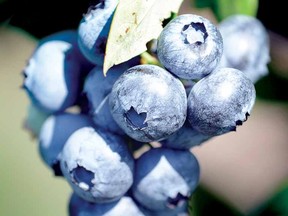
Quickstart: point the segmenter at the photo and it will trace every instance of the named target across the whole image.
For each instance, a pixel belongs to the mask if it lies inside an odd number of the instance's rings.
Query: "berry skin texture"
[[[136,140],[141,142],[158,141],[168,136],[178,130],[185,122],[187,110],[187,98],[184,87],[181,81],[159,66],[153,65],[139,65],[130,68],[121,75],[114,84],[109,97],[109,105],[113,117],[120,127],[124,130],[127,135]]]
[[[170,21],[164,28],[158,38],[157,47],[157,55],[162,65],[169,71],[179,77],[185,79],[201,79],[213,71],[217,66],[221,58],[223,51],[223,42],[221,34],[215,25],[209,20],[201,16],[192,14],[182,14]]]
[[[134,159],[125,142],[121,137],[105,132],[98,130],[97,131],[92,127],[84,127],[77,130],[70,136],[65,144],[60,157],[60,167],[63,175],[70,185],[75,193],[83,199],[90,202],[103,203],[115,201],[121,198],[126,193],[133,183]]]
[[[63,111],[67,108],[76,104],[80,91],[80,78],[82,74],[83,57],[78,48],[77,43],[77,31],[62,31],[46,37],[41,40],[29,59],[28,63],[23,71],[24,79],[23,88],[27,93],[33,104],[45,112],[50,114]]]
[[[118,200],[112,202],[106,203],[94,203],[88,202],[80,197],[75,193],[74,193],[70,196],[68,211],[69,209],[69,216],[117,216],[121,215],[130,216],[145,216],[138,207],[131,197],[125,195]]]
[[[136,160],[135,165],[134,182],[132,188],[133,197],[143,206],[148,209],[154,211],[177,211],[184,208],[182,206],[187,204],[186,202],[197,186],[199,181],[199,174],[200,170],[198,162],[195,156],[188,150],[178,150],[160,147],[162,148],[152,148],[145,152]]]
[[[51,115],[45,120],[41,128],[40,133],[38,138],[39,142],[39,151],[42,159],[47,166],[54,170],[54,174],[57,176],[61,176],[62,174],[59,163],[60,157],[61,152],[66,142],[72,133],[79,129],[83,127],[89,126],[93,126],[93,122],[89,116],[82,114],[62,113],[58,113],[60,114]]]
[[[214,136],[223,134],[232,131],[236,131],[236,127],[243,124],[247,119],[250,114],[255,102],[256,97],[256,93],[254,85],[249,78],[248,79],[242,71],[232,68],[218,68],[209,75],[196,83],[191,90],[188,97],[188,120],[194,129],[205,135]]]
[[[223,38],[224,48],[223,55],[220,64],[221,67],[230,67],[238,69],[244,72],[251,81],[255,83],[263,77],[269,74],[267,65],[270,61],[270,49],[269,36],[267,31],[261,21],[254,17],[246,15],[240,14],[236,14],[228,17],[221,22],[220,22],[218,26],[220,31]]]
[[[78,42],[80,49],[83,54],[91,63],[99,65],[103,65],[105,49],[109,31],[110,29],[112,18],[115,10],[119,0],[103,0],[94,6],[89,8],[87,13],[83,17],[79,24],[78,29]]]

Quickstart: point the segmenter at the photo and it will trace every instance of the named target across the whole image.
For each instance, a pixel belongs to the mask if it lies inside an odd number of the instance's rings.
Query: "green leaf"
[[[250,216],[269,215],[288,215],[288,204],[287,206],[288,200],[288,184],[286,183],[287,184],[282,186],[277,190],[264,202],[252,211],[249,215]]]
[[[220,21],[231,15],[236,14],[244,14],[248,15],[256,17],[255,16],[257,15],[258,5],[258,0],[232,0],[234,1],[228,0],[216,0],[216,4],[215,11],[214,11],[219,21]]]
[[[112,66],[125,62],[136,56],[141,54],[147,50],[146,44],[153,39],[157,39],[163,28],[162,23],[164,20],[170,18],[173,13],[177,13],[183,1],[184,0],[119,0],[111,25],[106,47],[103,72],[105,76],[107,72]]]

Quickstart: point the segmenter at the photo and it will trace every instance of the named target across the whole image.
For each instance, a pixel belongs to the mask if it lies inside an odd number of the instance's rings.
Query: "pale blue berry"
[[[139,65],[130,68],[119,77],[113,86],[109,99],[110,109],[113,117],[120,127],[132,138],[138,141],[142,142],[157,141],[163,139],[178,130],[183,125],[186,118],[187,106],[187,98],[184,87],[180,80],[161,67],[154,65]]]
[[[236,131],[236,127],[246,121],[251,112],[255,102],[256,97],[256,93],[254,85],[250,79],[241,71],[233,68],[218,68],[209,75],[197,82],[192,88],[188,97],[188,120],[193,128],[203,134],[209,136],[214,136],[223,134],[232,131]]]
[[[181,14],[169,22],[164,28],[158,38],[157,47],[157,56],[164,67],[169,71],[179,77],[185,79],[200,79],[211,73],[217,66],[221,58],[223,51],[223,42],[222,37],[217,27],[209,20],[201,16],[193,14]]]

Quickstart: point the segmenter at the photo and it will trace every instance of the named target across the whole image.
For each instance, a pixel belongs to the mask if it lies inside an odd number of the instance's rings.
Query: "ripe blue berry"
[[[163,29],[158,39],[157,46],[157,54],[160,61],[165,68],[177,76],[184,79],[200,79],[212,72],[218,64],[221,58],[223,51],[223,42],[221,34],[215,25],[209,20],[201,16],[192,14],[182,14],[170,21]]]
[[[55,33],[46,37],[41,40],[29,59],[27,66],[23,69],[24,81],[23,86],[32,102],[36,106],[49,114],[63,111],[67,108],[75,105],[79,96],[81,84],[82,71],[84,63],[84,59],[78,48],[77,41],[77,32],[68,30]]]
[[[219,29],[223,38],[224,50],[222,58],[220,64],[221,67],[230,67],[238,69],[244,72],[247,76],[254,84],[260,79],[268,74],[268,70],[267,65],[270,61],[270,51],[269,36],[267,31],[261,21],[254,17],[242,14],[236,14],[228,17],[219,23]]]
[[[146,208],[155,211],[167,211],[172,209],[176,211],[183,208],[191,194],[198,185],[200,168],[196,157],[188,150],[180,150],[165,148],[152,148],[141,155],[136,161],[135,165],[134,182],[132,188],[133,195],[138,202]]]
[[[242,71],[232,68],[218,68],[209,75],[196,83],[193,87],[188,97],[188,120],[194,129],[205,135],[212,136],[220,135],[232,131],[236,131],[236,127],[243,124],[247,119],[250,114],[256,99],[256,93],[255,88],[250,79],[248,79]]]
[[[80,22],[78,28],[78,43],[81,51],[86,58],[93,63],[99,65],[103,65],[105,49],[108,35],[113,15],[114,12],[118,3],[118,0],[103,0],[94,6],[89,8],[87,13],[84,16]]]
[[[183,125],[186,118],[187,106],[187,98],[184,87],[181,81],[159,66],[151,65],[139,65],[130,68],[119,77],[113,86],[109,99],[110,108],[113,117],[120,127],[132,138],[141,142],[158,141],[168,136],[178,130]]]
[[[93,123],[89,116],[83,114],[65,113],[58,113],[60,114],[51,115],[45,120],[41,128],[38,140],[39,140],[39,150],[41,157],[46,165],[54,170],[54,175],[62,175],[59,165],[60,155],[63,148],[66,142],[73,132],[74,132],[80,128],[88,126],[93,126]]]
[[[69,137],[62,151],[60,158],[60,165],[63,175],[70,185],[75,193],[83,199],[92,202],[111,202],[119,199],[126,193],[133,183],[134,159],[125,142],[121,137],[111,134],[106,131],[95,130],[93,127],[85,127],[77,130]]]

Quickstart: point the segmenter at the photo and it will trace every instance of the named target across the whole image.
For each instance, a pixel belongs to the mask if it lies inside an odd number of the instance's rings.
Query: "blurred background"
[[[288,87],[288,27],[285,23],[287,19],[285,1],[272,0],[240,0],[236,1],[226,0],[185,0],[179,13],[195,13],[206,17],[217,23],[230,14],[237,13],[245,13],[258,17],[263,23],[269,32],[271,40],[271,61],[269,65],[269,74],[256,83],[257,100],[251,116],[247,122],[234,133],[230,133],[216,138],[198,147],[192,149],[199,160],[201,168],[201,175],[200,184],[191,201],[192,215],[288,215]],[[53,0],[43,3],[30,0],[0,0],[0,101],[1,105],[0,122],[0,216],[7,216],[59,216],[67,216],[67,205],[71,190],[66,181],[59,177],[55,177],[51,171],[43,163],[38,152],[37,141],[23,126],[28,111],[29,101],[26,94],[21,88],[23,77],[21,72],[39,39],[55,32],[66,29],[76,29],[82,16],[89,6],[98,2],[85,0],[79,1]]]

